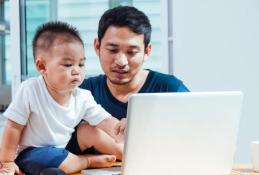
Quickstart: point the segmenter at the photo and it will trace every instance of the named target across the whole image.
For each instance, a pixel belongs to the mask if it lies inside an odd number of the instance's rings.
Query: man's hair
[[[106,31],[110,26],[121,27],[127,27],[133,32],[139,34],[144,34],[144,41],[145,49],[150,42],[151,36],[151,25],[149,20],[147,16],[141,11],[134,7],[128,6],[119,6],[114,8],[113,8],[106,11],[102,16],[99,22],[98,31],[98,39],[101,43],[102,38],[103,38]]]
[[[43,25],[39,26],[35,34],[32,43],[33,47],[33,51],[34,61],[36,58],[37,52],[42,49],[45,53],[46,52],[53,46],[54,42],[58,39],[62,39],[62,41],[69,42],[77,41],[81,43],[84,46],[83,42],[77,29],[71,25],[67,23],[59,21],[53,21],[45,23]]]

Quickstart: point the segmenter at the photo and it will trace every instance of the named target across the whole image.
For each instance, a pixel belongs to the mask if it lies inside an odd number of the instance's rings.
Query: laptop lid
[[[155,175],[161,174],[176,175],[188,175],[192,174],[197,175],[221,175],[228,174],[231,170],[235,150],[240,113],[242,102],[242,92],[188,92],[186,93],[163,93],[135,94],[130,97],[128,105],[127,133],[126,138],[122,171],[122,175],[138,175],[142,174]]]

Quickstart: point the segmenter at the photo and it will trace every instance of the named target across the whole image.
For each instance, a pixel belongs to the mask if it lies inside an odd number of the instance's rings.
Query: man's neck
[[[141,70],[135,77],[133,80],[126,84],[121,85],[117,84],[115,84],[109,81],[109,79],[107,79],[107,84],[110,91],[113,96],[118,100],[125,103],[126,102],[128,101],[129,96],[138,92],[143,86],[147,78],[149,71],[145,70]]]

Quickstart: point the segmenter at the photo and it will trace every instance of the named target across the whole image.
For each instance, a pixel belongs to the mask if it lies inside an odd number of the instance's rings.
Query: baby
[[[33,52],[35,65],[41,76],[28,79],[22,83],[13,100],[3,115],[8,119],[4,130],[0,154],[0,175],[6,173],[12,174],[19,173],[19,167],[24,173],[38,175],[43,170],[50,167],[58,168],[62,170],[67,174],[79,171],[86,168],[93,167],[108,167],[112,166],[116,159],[122,159],[123,143],[118,141],[118,133],[124,132],[125,123],[114,118],[99,105],[95,101],[93,97],[89,91],[78,88],[85,76],[85,59],[84,45],[77,30],[69,24],[62,22],[49,22],[38,28],[33,40]],[[75,127],[82,120],[87,121],[80,125],[77,132],[78,147],[82,150],[93,147],[104,155],[77,155],[73,153],[66,147]],[[18,150],[18,155],[16,158],[17,148]]]

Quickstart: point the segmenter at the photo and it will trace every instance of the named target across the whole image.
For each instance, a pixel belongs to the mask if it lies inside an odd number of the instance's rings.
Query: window
[[[8,15],[9,13],[9,2],[7,1],[0,0],[0,65],[1,69],[0,74],[0,84],[9,84],[10,86],[10,71],[9,54],[9,50],[10,46],[9,43],[10,27],[9,22],[10,20]]]
[[[4,111],[7,107],[11,100],[11,90],[10,83],[11,85],[10,68],[10,59],[9,61],[10,55],[9,56],[10,51],[10,41],[9,43],[10,35],[10,27],[9,20],[10,22],[9,11],[9,1],[5,0],[0,0],[0,98],[0,113]]]
[[[86,0],[35,0],[22,0],[21,3],[21,42],[22,50],[21,54],[22,58],[21,63],[22,78],[23,80],[27,78],[38,74],[35,68],[32,52],[32,41],[36,28],[43,23],[52,20],[58,20],[65,21],[77,27],[85,44],[87,61],[87,70],[86,75],[89,76],[96,75],[102,73],[101,68],[93,47],[93,42],[97,34],[98,21],[103,12],[108,9],[118,5],[132,5],[144,11],[151,20],[152,28],[153,29],[152,34],[151,41],[153,45],[153,51],[151,56],[144,66],[153,69],[161,71],[162,67],[161,62],[161,46],[160,7],[160,0]],[[147,12],[146,9],[150,9]]]

